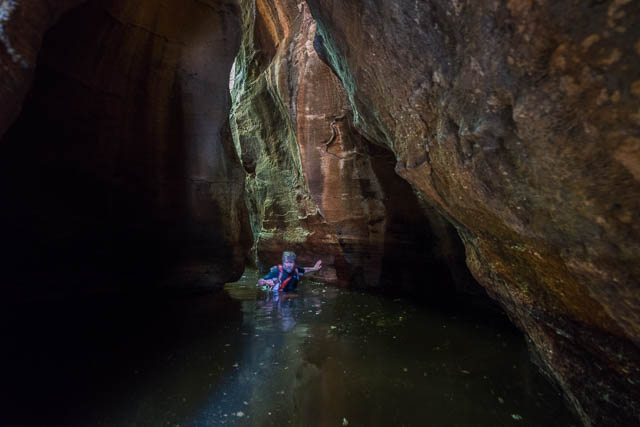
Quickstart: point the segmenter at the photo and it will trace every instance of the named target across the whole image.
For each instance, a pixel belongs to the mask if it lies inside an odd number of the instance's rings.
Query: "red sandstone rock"
[[[233,119],[242,160],[248,173],[249,203],[251,207],[258,260],[267,265],[277,263],[283,248],[292,248],[302,255],[301,264],[311,264],[315,257],[323,257],[325,267],[319,275],[326,281],[370,287],[399,286],[413,288],[448,287],[452,280],[443,259],[455,264],[456,255],[442,253],[434,248],[455,245],[447,223],[429,221],[409,186],[393,173],[394,159],[388,150],[372,145],[352,127],[352,114],[345,91],[337,77],[314,50],[315,24],[305,4],[291,1],[266,2],[258,0],[253,14],[253,2],[245,2],[245,41],[238,61]],[[425,284],[425,270],[416,265],[427,266],[429,281]]]
[[[391,148],[397,159],[396,171],[427,199],[447,213],[463,238],[471,271],[531,339],[536,352],[588,425],[633,425],[640,418],[640,355],[637,347],[640,342],[640,200],[638,118],[638,4],[625,1],[592,2],[472,1],[360,1],[308,0],[329,62],[341,78],[356,111],[356,125],[367,137]]]

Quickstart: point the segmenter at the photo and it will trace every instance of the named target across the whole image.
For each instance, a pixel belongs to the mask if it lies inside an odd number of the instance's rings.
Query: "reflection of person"
[[[282,264],[271,268],[268,274],[258,280],[258,285],[263,286],[267,286],[271,288],[275,291],[283,291],[287,292],[296,290],[299,281],[304,274],[315,272],[322,268],[322,261],[319,259],[313,267],[295,267],[296,254],[292,252],[287,251],[283,253]]]
[[[266,323],[261,326],[267,326],[271,323],[275,327],[279,328],[286,332],[296,326],[296,312],[297,295],[294,293],[278,292],[268,292],[263,299],[258,298],[256,302],[258,309],[262,312],[260,317]]]

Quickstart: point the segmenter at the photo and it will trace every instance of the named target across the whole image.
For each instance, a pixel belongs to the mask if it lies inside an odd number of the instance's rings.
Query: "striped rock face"
[[[316,25],[305,3],[292,1],[260,1],[242,1],[244,23],[242,48],[235,64],[232,118],[235,142],[247,174],[247,198],[251,213],[256,255],[259,266],[268,267],[278,262],[282,249],[292,249],[299,255],[298,264],[311,265],[318,257],[323,259],[324,267],[315,277],[338,284],[373,288],[396,287],[413,292],[426,293],[462,287],[479,290],[466,269],[462,245],[452,226],[418,198],[408,183],[394,173],[395,157],[388,148],[372,143],[353,126],[354,116],[348,93],[337,76],[323,60],[315,45]],[[429,283],[424,280],[424,271],[429,271]]]

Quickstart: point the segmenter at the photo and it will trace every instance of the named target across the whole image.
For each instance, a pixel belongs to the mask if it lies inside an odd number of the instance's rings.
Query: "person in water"
[[[318,260],[313,267],[296,267],[296,257],[295,253],[288,251],[284,251],[282,258],[282,264],[271,268],[268,274],[258,280],[258,285],[270,287],[272,290],[277,291],[291,292],[296,290],[299,280],[306,274],[318,271],[322,268],[322,260]]]

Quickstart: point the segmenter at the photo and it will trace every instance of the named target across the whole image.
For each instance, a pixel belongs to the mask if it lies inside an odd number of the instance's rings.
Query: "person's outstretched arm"
[[[322,260],[318,260],[314,266],[315,267],[304,267],[304,272],[305,274],[314,272],[319,271],[322,267]]]
[[[271,287],[274,286],[274,279],[277,279],[278,275],[279,272],[277,267],[272,267],[269,273],[262,278],[261,277],[258,281],[258,285],[262,286],[266,285]]]
[[[261,286],[270,286],[270,287],[274,286],[274,283],[272,279],[264,279],[262,278],[258,280],[258,285]]]

